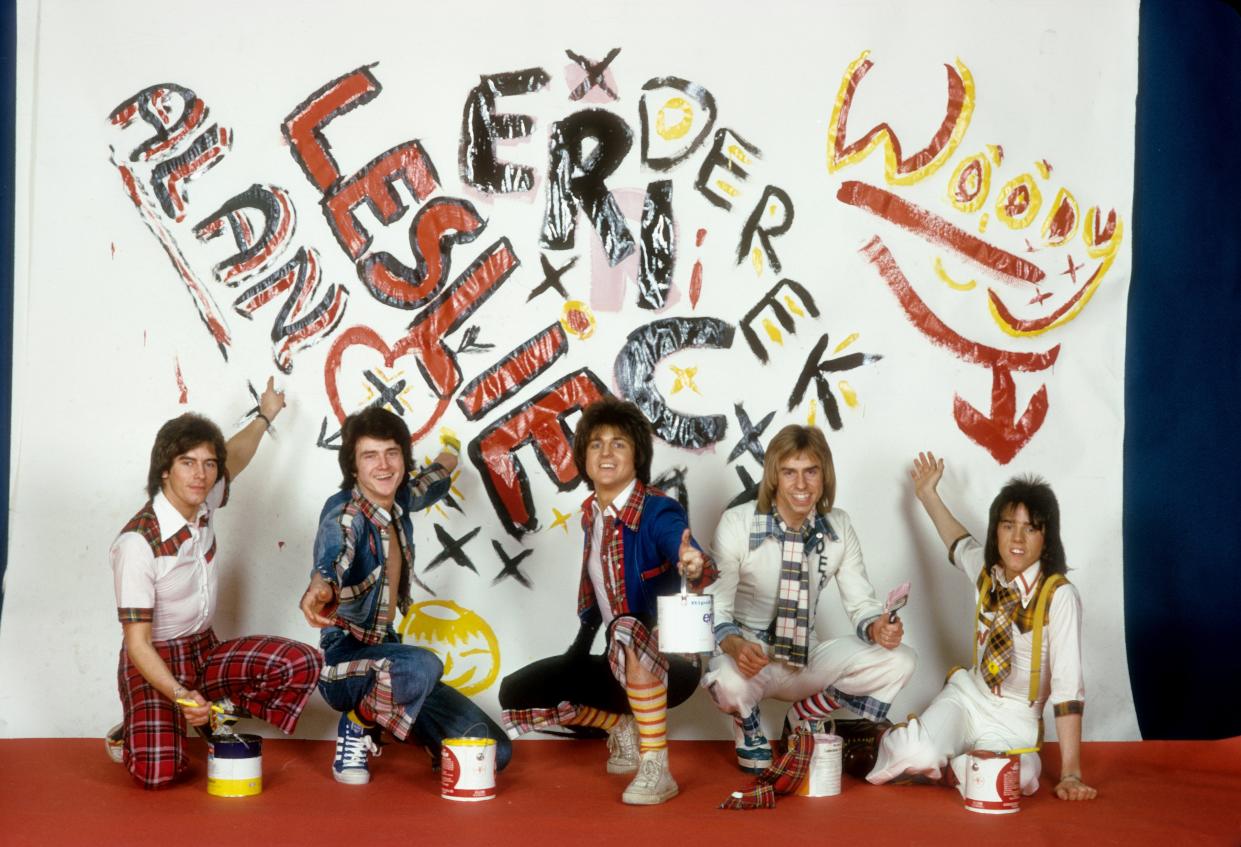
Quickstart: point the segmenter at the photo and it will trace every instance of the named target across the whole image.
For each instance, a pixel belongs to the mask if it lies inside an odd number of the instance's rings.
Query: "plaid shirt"
[[[384,641],[392,622],[393,592],[399,612],[405,613],[411,604],[410,583],[414,582],[430,594],[435,594],[414,574],[414,554],[411,513],[430,505],[445,495],[451,484],[451,476],[441,465],[433,464],[398,490],[392,510],[387,510],[369,501],[358,488],[339,492],[328,499],[322,511],[314,551],[314,569],[335,588],[339,605],[335,611],[335,624],[366,644],[377,644]],[[386,563],[393,532],[402,557],[399,584],[395,587],[388,584]]]
[[[605,516],[602,547],[600,551],[605,593],[614,616],[626,614],[648,617],[654,614],[653,596],[673,593],[680,589],[677,568],[681,533],[688,525],[684,511],[677,502],[656,489],[635,480],[633,490],[615,518]],[[585,534],[577,612],[584,620],[599,614],[594,588],[589,575],[589,561],[592,549],[592,523],[597,509],[593,492],[582,504],[582,527]],[[691,583],[696,589],[711,583],[715,574],[715,565],[704,552],[705,565],[702,576]],[[643,524],[643,514],[650,507],[659,512]]]

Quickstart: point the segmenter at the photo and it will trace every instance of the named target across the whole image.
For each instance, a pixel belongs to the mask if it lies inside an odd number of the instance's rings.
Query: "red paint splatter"
[[[689,297],[692,308],[696,308],[701,292],[702,284],[702,266],[701,261],[695,261],[692,271],[689,292]]]
[[[1046,300],[1052,296],[1052,292],[1040,292],[1033,297],[1029,302],[1029,305],[1041,305]]]
[[[868,211],[934,243],[954,250],[964,257],[975,262],[987,270],[1002,277],[1021,282],[1037,283],[1045,279],[1045,274],[1038,266],[1009,252],[981,240],[941,217],[883,189],[856,181],[845,181],[841,186],[837,194],[839,201]]]
[[[115,258],[116,248],[115,242],[111,242],[110,244],[111,258]]]
[[[695,242],[696,246],[700,247],[703,243],[707,234],[707,230],[704,228],[699,228],[696,233]]]
[[[278,549],[283,550],[285,543],[284,541],[277,541]]]
[[[1048,176],[1053,172],[1053,166],[1045,158],[1041,162]]]
[[[179,398],[178,403],[184,405],[188,405],[188,391],[183,376],[178,357],[176,361],[176,380],[179,390]]]

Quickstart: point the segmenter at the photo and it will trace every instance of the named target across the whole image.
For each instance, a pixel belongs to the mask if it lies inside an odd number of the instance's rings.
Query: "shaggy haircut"
[[[761,514],[769,513],[775,505],[779,481],[779,467],[781,463],[801,453],[818,462],[821,472],[823,487],[822,495],[816,505],[816,511],[820,514],[825,514],[831,510],[836,492],[836,480],[831,452],[824,435],[818,428],[799,425],[788,425],[781,429],[771,440],[765,454],[763,476],[757,499],[757,511]]]
[[[653,431],[650,423],[635,404],[612,397],[606,397],[595,402],[585,408],[575,430],[573,445],[573,456],[579,475],[586,480],[588,486],[593,492],[594,484],[587,473],[586,462],[587,448],[596,431],[603,427],[609,426],[617,430],[633,444],[635,475],[644,485],[649,485],[653,452]]]
[[[405,474],[410,473],[414,466],[410,433],[403,419],[391,411],[378,406],[370,406],[365,409],[350,415],[344,421],[341,432],[341,447],[338,458],[342,474],[341,489],[350,489],[356,482],[356,445],[359,438],[368,437],[379,440],[391,440],[401,447]]]
[[[162,488],[164,474],[169,471],[176,458],[205,443],[213,447],[217,461],[218,474],[224,474],[227,457],[226,442],[220,429],[215,423],[203,416],[193,413],[186,413],[164,423],[157,433],[150,455],[147,489],[148,497],[154,497]]]
[[[1044,543],[1041,558],[1041,569],[1045,575],[1064,574],[1068,569],[1060,530],[1060,512],[1057,499],[1048,483],[1038,476],[1013,477],[1000,491],[990,506],[989,521],[985,547],[985,561],[990,564],[1001,563],[997,535],[998,525],[1006,511],[1019,505],[1024,505],[1033,526],[1044,533]]]

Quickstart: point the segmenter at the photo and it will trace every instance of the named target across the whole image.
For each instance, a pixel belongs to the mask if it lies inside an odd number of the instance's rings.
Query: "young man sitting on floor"
[[[877,784],[908,777],[961,784],[966,753],[976,750],[1002,752],[1021,750],[1021,793],[1031,795],[1038,789],[1043,706],[1051,700],[1061,755],[1060,777],[1053,791],[1060,800],[1092,800],[1098,792],[1082,780],[1080,750],[1084,689],[1081,658],[1081,601],[1077,591],[1064,577],[1067,566],[1060,531],[1060,511],[1055,495],[1046,483],[1036,478],[1012,479],[992,501],[985,543],[981,545],[950,512],[936,489],[945,469],[943,460],[925,452],[916,458],[911,475],[917,496],[947,548],[950,561],[972,581],[977,597],[974,631],[975,660],[971,667],[952,670],[945,686],[921,715],[889,730],[880,740],[877,763],[866,779]]]

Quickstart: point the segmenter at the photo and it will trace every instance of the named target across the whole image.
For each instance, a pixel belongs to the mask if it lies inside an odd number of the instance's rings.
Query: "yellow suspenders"
[[[1044,579],[1036,600],[1032,633],[1032,648],[1029,699],[1031,703],[1037,702],[1041,680],[1041,637],[1048,606],[1052,593],[1063,583],[1067,583],[1067,579],[1061,574],[1054,574]],[[979,597],[973,622],[973,654],[970,667],[978,666],[978,650],[977,623],[981,615],[985,597],[990,590],[991,584],[989,573],[984,570],[979,588]]]

